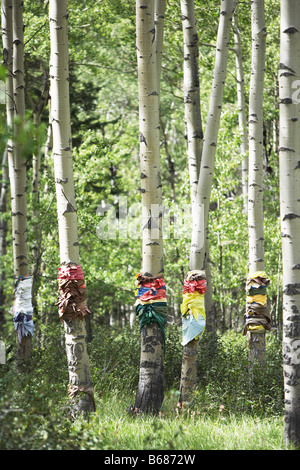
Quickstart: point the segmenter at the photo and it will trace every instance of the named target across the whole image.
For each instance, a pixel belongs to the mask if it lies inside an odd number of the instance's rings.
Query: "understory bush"
[[[72,424],[67,394],[68,374],[62,325],[54,324],[38,334],[33,343],[33,357],[26,373],[20,374],[16,372],[14,359],[0,366],[0,449],[74,449],[81,448],[80,429]],[[193,397],[193,401],[186,409],[193,410],[198,415],[214,418],[221,410],[223,415],[249,413],[254,416],[273,418],[281,416],[283,412],[283,391],[281,343],[273,333],[266,334],[267,364],[264,369],[254,366],[249,373],[246,339],[239,333],[229,331],[222,335],[205,333],[199,344],[199,369],[198,385]],[[139,376],[140,336],[138,325],[133,327],[115,328],[102,326],[93,331],[93,340],[89,343],[90,362],[96,402],[100,410],[102,405],[117,395],[126,415],[126,405],[134,398]],[[174,418],[178,415],[177,402],[181,368],[181,329],[172,325],[166,329],[165,376],[165,400],[162,413]],[[105,432],[103,432],[103,446],[105,446]]]

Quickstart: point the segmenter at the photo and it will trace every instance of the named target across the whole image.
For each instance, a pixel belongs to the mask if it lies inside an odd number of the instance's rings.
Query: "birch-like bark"
[[[184,53],[183,70],[184,78],[183,83],[187,145],[191,200],[192,228],[191,243],[189,265],[189,270],[195,270],[200,269],[198,265],[198,250],[201,243],[199,239],[201,236],[201,214],[197,190],[198,181],[201,162],[203,143],[203,135],[201,115],[199,73],[198,59],[199,61],[198,39],[197,24],[196,20],[193,0],[181,0],[181,14],[183,34]],[[198,351],[199,339],[191,341],[183,347],[180,388],[180,395],[179,402],[189,402],[191,394],[195,387],[197,382]]]
[[[14,260],[15,266],[15,276],[28,275],[27,225],[27,212],[26,193],[27,189],[26,180],[26,162],[23,153],[23,149],[19,137],[24,123],[25,113],[24,67],[23,18],[23,3],[18,0],[12,0],[13,50],[13,62],[12,66],[13,86],[13,97],[15,109],[14,137],[13,156],[13,163],[10,167],[11,171],[10,177],[11,183],[11,195],[12,215],[13,237]]]
[[[183,87],[184,93],[185,115],[189,172],[192,216],[192,236],[189,265],[189,270],[199,269],[198,254],[202,236],[200,223],[201,219],[200,204],[197,190],[203,145],[203,136],[200,101],[200,94],[198,58],[199,54],[198,47],[198,37],[194,7],[194,1],[181,0],[181,13],[183,33],[184,49],[184,61],[183,66],[184,78]]]
[[[68,16],[66,0],[49,0],[49,7],[50,39],[51,44],[50,63],[51,124],[53,135],[53,151],[57,206],[60,253],[61,265],[72,266],[80,264],[76,205],[73,176],[72,141],[71,135],[69,89],[69,62],[68,39]],[[80,413],[90,412],[95,410],[87,346],[85,321],[79,317],[64,320],[66,347],[68,360],[70,393],[79,399],[75,401],[74,411]]]
[[[6,118],[7,128],[12,130],[13,126],[14,109],[13,92],[12,69],[12,50],[13,46],[12,31],[12,0],[2,0],[1,5],[1,29],[3,49],[3,62],[6,68],[5,97],[6,95]],[[6,212],[8,187],[9,183],[9,175],[8,164],[13,169],[13,155],[12,153],[13,143],[11,139],[9,139],[4,154],[2,164],[2,179],[0,203],[1,211],[3,214]],[[1,217],[0,246],[1,256],[5,254],[6,250],[7,221]],[[0,327],[4,324],[4,310],[2,306],[4,305],[4,294],[3,283],[5,274],[3,269],[1,273],[1,280],[0,293],[1,297],[0,314],[1,314]]]
[[[280,206],[282,249],[283,281],[283,357],[285,400],[285,412],[284,439],[287,444],[300,445],[300,357],[299,353],[300,343],[300,239],[300,176],[299,172],[300,164],[300,102],[299,98],[300,76],[300,6],[298,0],[281,0],[280,64],[279,69],[280,127],[279,150],[280,194]]]
[[[264,271],[265,267],[264,256],[264,234],[263,211],[263,160],[264,156],[263,139],[263,99],[265,60],[266,32],[264,14],[264,0],[252,0],[251,5],[252,45],[252,59],[250,85],[249,108],[249,162],[248,185],[248,229],[249,251],[249,262],[248,269],[250,275],[257,271]],[[262,366],[265,362],[265,330],[261,329],[254,332],[248,331],[247,335],[249,352],[250,364],[256,359]]]
[[[241,35],[238,23],[238,13],[236,9],[233,19],[233,24],[236,58],[236,71],[237,93],[238,114],[239,128],[241,141],[240,146],[241,157],[243,158],[241,168],[243,204],[244,211],[247,215],[248,205],[248,130],[246,114],[245,90],[244,73],[242,52],[241,39]]]
[[[199,58],[198,41],[197,24],[195,16],[194,1],[185,0],[181,0],[181,13],[183,34],[184,50],[184,54],[183,71],[184,75],[183,84],[185,111],[185,120],[187,140],[188,161],[189,167],[190,184],[192,211],[194,210],[196,201],[197,189],[201,160],[203,143],[203,135],[201,115],[200,98],[199,69],[198,64]],[[191,265],[194,261],[190,261],[190,265],[190,269],[196,269],[196,267]]]
[[[140,160],[142,203],[142,274],[146,276],[159,277],[163,276],[162,202],[160,162],[160,132],[159,109],[159,86],[160,80],[158,74],[160,59],[157,59],[157,55],[161,56],[162,45],[157,45],[155,22],[164,15],[164,9],[154,10],[158,3],[153,0],[136,0],[136,39],[138,75]],[[135,410],[139,412],[159,412],[164,396],[163,373],[163,336],[158,324],[153,323],[143,327],[141,333],[141,350],[139,383],[135,401]],[[156,27],[160,26],[157,22]]]
[[[5,217],[7,209],[7,199],[9,188],[8,161],[8,155],[7,148],[5,148],[2,161],[2,179],[0,195],[0,259],[3,259],[3,257],[6,253],[6,241],[8,226],[7,221]],[[5,293],[3,285],[5,278],[5,269],[1,266],[0,273],[0,336],[1,334],[2,328],[5,323],[4,313],[5,299]]]
[[[164,29],[164,24],[166,4],[166,0],[155,0],[155,32],[156,50],[157,72],[157,92],[160,97],[161,72],[162,64],[163,49]]]
[[[227,71],[228,51],[232,19],[237,4],[237,0],[221,0],[220,15],[217,38],[216,47],[215,66],[208,113],[204,137],[200,174],[197,187],[198,197],[204,213],[203,218],[202,236],[200,238],[201,244],[197,249],[197,265],[203,269],[205,262],[206,244],[201,241],[207,237],[210,199],[213,179],[215,158],[217,145],[224,89]]]
[[[13,140],[9,139],[7,145],[11,201],[12,227],[12,236],[15,280],[28,275],[27,223],[26,178],[26,164],[20,137],[24,123],[25,111],[24,71],[23,16],[23,3],[15,0],[2,0],[1,11],[4,62],[7,71],[6,90],[6,103],[7,127],[14,136]],[[22,372],[31,356],[32,335],[17,335],[17,344],[16,359],[18,371]],[[15,327],[21,326],[25,319],[24,312],[15,312],[15,305],[11,310],[13,314]]]
[[[189,62],[189,56],[193,44],[197,45],[198,41],[194,13],[193,3],[182,0],[181,5],[185,48],[184,53],[185,62],[184,71],[185,104],[187,128],[189,152],[189,166],[193,221],[189,268],[191,270],[195,269],[200,270],[204,269],[207,263],[206,254],[208,250],[208,218],[211,189],[213,178],[214,164],[224,88],[226,75],[230,31],[233,13],[236,6],[236,0],[221,0],[220,17],[217,37],[215,67],[208,115],[207,119],[204,143],[202,143],[202,128],[200,108],[199,76],[197,72],[197,65],[196,56],[193,57],[193,61]],[[184,346],[182,365],[180,389],[180,402],[190,401],[191,393],[196,386],[198,341],[194,340]],[[194,52],[197,56],[197,50],[195,46]],[[210,296],[213,291],[209,290]],[[191,142],[193,136],[195,140]]]

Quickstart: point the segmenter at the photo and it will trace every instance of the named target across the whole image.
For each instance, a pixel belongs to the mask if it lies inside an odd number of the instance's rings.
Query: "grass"
[[[226,410],[216,411],[216,417],[206,416],[199,410],[188,410],[183,412],[176,407],[171,408],[174,403],[174,398],[171,393],[167,398],[159,416],[141,416],[131,417],[126,412],[127,402],[119,395],[112,396],[108,399],[102,400],[95,415],[90,420],[88,424],[80,418],[74,422],[74,430],[82,435],[81,449],[106,450],[234,450],[285,450],[283,439],[283,422],[282,417],[260,418],[244,415],[226,414]]]
[[[165,397],[161,411],[158,416],[132,416],[127,413],[127,407],[134,402],[139,372],[139,332],[124,329],[117,335],[101,328],[90,347],[90,359],[97,411],[87,419],[79,418],[72,421],[69,416],[69,403],[66,391],[68,376],[65,352],[61,334],[57,331],[48,332],[49,340],[45,347],[36,348],[28,373],[20,375],[15,373],[13,361],[0,369],[0,450],[89,450],[140,451],[249,450],[286,450],[284,440],[282,367],[281,344],[270,335],[267,343],[268,365],[265,371],[257,370],[250,382],[247,378],[247,353],[244,339],[233,331],[213,339],[206,335],[199,348],[199,385],[195,393],[193,405],[183,409],[177,407],[181,360],[180,340],[178,331],[169,328],[167,339],[168,346],[165,358]]]

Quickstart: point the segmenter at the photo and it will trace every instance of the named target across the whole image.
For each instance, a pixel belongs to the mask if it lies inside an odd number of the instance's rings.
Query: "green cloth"
[[[167,306],[166,302],[154,302],[156,303],[141,304],[137,305],[136,312],[139,318],[140,330],[146,325],[151,324],[155,322],[159,325],[162,332],[165,346],[165,327],[167,319]]]
[[[265,295],[267,291],[266,292],[266,287],[260,287],[258,288],[254,288],[247,290],[247,295],[251,296],[260,295]]]

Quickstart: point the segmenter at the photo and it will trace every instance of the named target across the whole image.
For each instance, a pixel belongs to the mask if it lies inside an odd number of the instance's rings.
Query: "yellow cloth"
[[[192,292],[194,293],[189,293],[183,294],[183,301],[180,307],[182,316],[184,316],[188,314],[188,313],[192,313],[197,322],[200,314],[206,321],[206,319],[204,301],[204,294],[200,294],[199,292]]]
[[[262,325],[248,325],[248,330],[252,331],[259,330],[265,330],[264,326]]]
[[[254,279],[258,277],[265,278],[267,278],[266,273],[265,271],[258,271],[248,276],[252,279]]]
[[[249,303],[254,303],[254,302],[259,304],[263,306],[266,304],[267,300],[267,295],[266,295],[258,294],[260,295],[251,296],[247,296],[246,298],[246,302]]]

